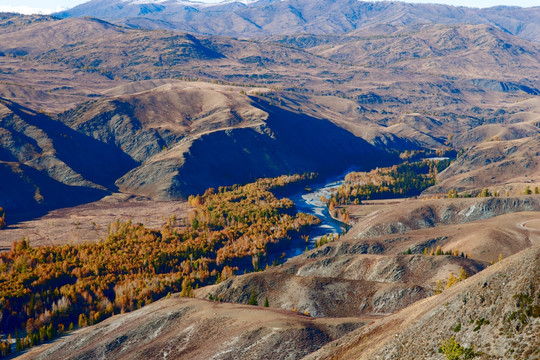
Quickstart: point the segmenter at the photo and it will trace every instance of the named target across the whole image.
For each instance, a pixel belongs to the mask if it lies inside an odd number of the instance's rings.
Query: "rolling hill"
[[[42,119],[52,131],[64,131],[86,143],[96,144],[89,150],[96,164],[76,168],[84,146],[73,148],[54,138],[48,145],[55,154],[71,154],[56,165],[49,154],[45,165],[39,165],[43,155],[27,137],[19,137],[4,144],[6,154],[28,149],[33,155],[16,158],[18,163],[42,171],[42,175],[70,186],[88,186],[105,191],[120,191],[160,199],[183,198],[211,187],[293,172],[316,171],[326,174],[336,174],[353,165],[369,168],[379,161],[385,162],[405,150],[442,148],[452,142],[457,146],[474,145],[494,131],[480,124],[487,122],[508,140],[526,136],[534,127],[533,110],[524,99],[536,96],[539,80],[533,75],[538,67],[538,45],[485,25],[450,26],[444,25],[395,25],[388,36],[375,35],[388,28],[372,27],[369,37],[359,37],[358,32],[336,36],[324,45],[292,47],[275,38],[260,41],[172,32],[131,29],[95,19],[5,15],[0,30],[1,61],[5,68],[0,76],[0,92],[12,108],[26,108],[24,119]],[[108,159],[100,159],[106,148],[116,155]],[[296,139],[298,132],[305,134],[302,146]],[[115,169],[111,174],[97,168]],[[29,203],[36,204],[28,195]]]
[[[477,357],[533,359],[538,356],[539,339],[538,335],[540,310],[538,301],[539,247],[537,246],[513,256],[435,297],[420,301],[407,309],[357,330],[306,357],[306,359],[334,359],[415,358],[420,356],[432,358],[443,358],[438,350],[453,337],[461,348],[472,348]],[[535,315],[522,322],[518,319],[521,313],[526,312],[529,302],[534,309]]]
[[[0,14],[0,209],[6,210],[7,228],[0,229],[0,287],[24,305],[24,309],[0,301],[0,323],[13,329],[28,318],[20,330],[34,331],[25,344],[57,339],[21,353],[21,358],[291,358],[441,359],[440,346],[458,341],[462,350],[481,358],[538,358],[538,261],[540,233],[539,163],[540,103],[540,8],[499,7],[484,9],[445,6],[348,0],[262,0],[206,5],[189,1],[94,0],[54,16]],[[273,197],[280,192],[271,181],[262,198],[249,204],[254,187],[223,189],[224,185],[245,184],[259,178],[316,171],[322,181],[352,168],[368,169],[445,154],[459,154],[449,167],[437,174],[435,185],[413,199],[370,200],[334,209],[351,220],[349,233],[285,261],[280,247],[289,241],[311,244],[301,223],[289,224],[296,205]],[[56,338],[50,316],[63,316],[65,324],[54,322],[60,332],[82,315],[81,327]],[[276,232],[275,248],[264,245],[268,234],[255,232],[264,222],[264,231]],[[170,288],[196,298],[166,295]],[[106,283],[83,282],[106,274]],[[312,182],[295,185],[311,193]],[[248,268],[258,271],[232,276]],[[30,283],[36,293],[24,292]]]
[[[421,242],[425,237],[448,234],[447,225],[434,224],[423,235],[412,229],[396,236],[391,231],[371,240],[354,236],[363,225],[361,221],[343,238],[309,251],[280,265],[273,266],[263,271],[230,278],[218,284],[196,290],[197,299],[183,299],[174,295],[128,314],[117,315],[99,324],[78,330],[55,342],[35,348],[22,355],[22,359],[57,357],[91,358],[97,356],[124,358],[139,356],[160,357],[165,353],[180,357],[187,356],[198,358],[271,357],[285,354],[290,359],[369,358],[391,356],[404,359],[425,356],[439,359],[438,348],[452,337],[465,348],[493,357],[533,358],[537,353],[539,319],[537,290],[539,245],[538,212],[523,213],[520,206],[498,208],[482,199],[439,199],[431,202],[454,209],[456,214],[475,206],[495,209],[492,217],[480,221],[471,216],[470,227],[463,229],[463,224],[452,224],[453,235],[440,237],[438,242]],[[472,251],[472,257],[422,254],[422,248],[440,243],[444,250],[458,248]],[[437,294],[437,284],[460,272],[462,267],[471,276]],[[406,201],[400,205],[388,204],[382,206],[394,213],[386,219],[399,220],[400,212],[412,208]],[[477,236],[498,225],[508,237]],[[506,245],[504,258],[489,266],[494,247],[498,251]],[[414,210],[407,218],[421,221],[425,214]],[[510,229],[524,237],[520,245],[516,244],[516,234],[509,234]],[[247,305],[251,298],[255,294],[259,307]],[[415,252],[409,255],[402,252],[407,246]],[[271,308],[260,307],[267,299]],[[476,248],[471,250],[465,246],[475,243]],[[380,209],[372,212],[373,217],[381,213]],[[497,209],[502,210],[503,215],[497,216]]]

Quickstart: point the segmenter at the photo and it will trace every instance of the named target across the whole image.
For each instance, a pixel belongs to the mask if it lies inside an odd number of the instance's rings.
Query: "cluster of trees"
[[[452,250],[443,251],[440,245],[439,244],[436,248],[432,247],[429,249],[428,247],[424,248],[423,255],[437,256],[444,255],[459,256],[465,258],[469,258],[472,256],[469,254],[465,254],[456,249]],[[412,250],[408,249],[407,253],[410,254]]]
[[[473,197],[473,193],[467,191],[462,193],[458,193],[458,191],[454,189],[450,189],[447,194],[447,198],[469,198]],[[497,197],[502,196],[500,191],[498,190],[491,191],[489,188],[484,188],[476,194],[476,197]],[[532,189],[527,185],[524,190],[519,190],[519,195],[530,195],[534,193],[536,195],[540,194],[540,188],[537,186]],[[508,189],[506,192],[506,197],[510,196],[510,192]]]
[[[369,172],[352,172],[347,175],[344,182],[331,197],[327,201],[329,206],[356,204],[360,204],[362,200],[379,199],[414,196],[418,195],[427,188],[435,184],[437,174],[449,166],[451,161],[447,160],[424,160],[420,162],[408,163],[397,165],[387,168],[376,169]]]
[[[411,150],[406,150],[400,153],[399,156],[402,160],[410,162],[420,161],[427,158],[455,158],[458,154],[455,149],[447,148],[446,149],[428,150],[429,149]],[[453,135],[448,135],[449,140],[451,141]]]
[[[320,247],[328,243],[334,242],[340,238],[340,234],[333,234],[329,233],[331,234],[326,234],[322,236],[318,239],[316,239],[315,245],[315,249],[316,248]]]
[[[336,207],[336,203],[332,201],[328,201],[328,209],[330,214],[333,218],[338,220],[346,224],[347,228],[346,230],[348,231],[349,224],[350,220],[350,215],[348,211],[345,207],[337,208]],[[327,202],[323,195],[322,199],[324,203],[325,202]]]
[[[291,200],[278,198],[269,190],[305,179],[305,175],[273,179],[265,179],[243,186],[220,187],[217,191],[209,188],[202,196],[191,197],[189,201],[192,206],[188,223],[181,227],[177,226],[177,220],[173,217],[159,230],[147,229],[144,225],[118,221],[110,225],[107,238],[95,243],[57,246],[31,247],[27,238],[13,243],[11,251],[0,254],[0,333],[16,333],[18,347],[25,348],[53,338],[76,324],[83,326],[94,324],[117,313],[129,311],[142,307],[171,292],[179,292],[185,296],[192,296],[194,288],[230,277],[235,271],[237,262],[245,258],[258,258],[265,254],[268,245],[287,239],[294,233],[301,233],[320,220],[311,215],[297,213]],[[25,334],[20,340],[18,334]]]
[[[469,274],[461,266],[458,276],[456,276],[451,272],[448,279],[446,281],[440,280],[437,281],[435,287],[435,293],[437,294],[441,293],[444,289],[448,289],[453,286],[469,277]]]

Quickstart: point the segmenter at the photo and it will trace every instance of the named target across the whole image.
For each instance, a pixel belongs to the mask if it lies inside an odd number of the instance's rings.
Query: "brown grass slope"
[[[271,94],[274,102],[281,103],[288,97],[292,100],[286,105],[295,111],[302,110],[312,116],[340,121],[340,125],[380,146],[395,142],[392,138],[404,139],[400,147],[441,147],[447,137],[481,125],[482,118],[504,123],[521,108],[515,106],[501,116],[494,116],[496,111],[530,95],[537,87],[531,77],[536,71],[524,71],[537,65],[535,47],[523,40],[480,27],[470,26],[459,28],[435,27],[433,34],[426,30],[372,41],[404,41],[390,45],[392,51],[384,52],[398,64],[420,64],[435,61],[460,71],[465,68],[458,63],[463,59],[475,66],[471,71],[456,77],[441,76],[441,71],[409,68],[400,65],[389,70],[334,62],[301,50],[266,42],[241,40],[212,36],[195,36],[170,32],[130,30],[92,19],[38,20],[32,17],[23,25],[14,25],[0,39],[0,45],[6,48],[21,47],[28,55],[0,58],[8,70],[0,74],[0,93],[14,101],[56,111],[68,108],[86,99],[121,95],[129,89],[151,90],[149,84],[163,85],[160,79],[183,77],[283,87],[287,90]],[[408,41],[427,51],[426,57],[411,60],[407,54]],[[446,47],[455,48],[454,42],[461,43],[456,55]],[[377,49],[368,51],[367,56],[379,57]],[[374,123],[388,127],[369,128],[363,125]],[[475,51],[464,51],[471,43],[477,47]],[[62,46],[52,48],[48,45],[62,42]],[[431,131],[426,131],[425,126],[429,122]],[[517,58],[515,64],[507,59]],[[352,36],[350,45],[356,43]],[[146,85],[136,85],[140,81]]]
[[[335,63],[301,50],[281,46],[274,44],[213,36],[193,35],[168,31],[147,31],[123,28],[100,20],[87,18],[60,20],[56,18],[45,17],[41,19],[32,17],[22,18],[13,15],[14,20],[8,22],[4,33],[0,33],[0,48],[5,49],[0,55],[2,61],[17,59],[17,63],[12,64],[13,70],[35,60],[34,67],[40,70],[47,66],[53,66],[56,71],[75,71],[78,82],[66,76],[67,86],[79,85],[75,91],[82,92],[90,87],[100,91],[89,95],[103,95],[103,89],[86,82],[82,74],[91,74],[97,79],[139,81],[143,80],[180,77],[213,79],[249,83],[274,83],[278,80],[291,86],[297,86],[307,80],[317,81],[321,71],[334,72]],[[42,81],[52,79],[56,74],[43,72]],[[23,79],[19,77],[14,83],[19,85]]]
[[[206,188],[245,182],[261,177],[269,177],[289,173],[316,171],[324,174],[342,171],[353,163],[367,167],[373,166],[376,159],[385,163],[391,158],[383,151],[375,148],[362,139],[328,121],[282,109],[263,100],[238,93],[239,89],[215,85],[192,83],[178,83],[174,85],[164,85],[148,91],[87,103],[60,116],[60,120],[71,127],[108,145],[117,147],[142,164],[116,181],[116,185],[124,192],[151,197],[162,200],[186,197],[190,194],[204,192]],[[297,141],[299,132],[303,137],[303,141]],[[364,157],[369,151],[372,157]]]
[[[80,105],[58,117],[74,130],[101,143],[95,149],[114,148],[114,153],[144,164],[121,179],[103,171],[120,167],[91,167],[93,171],[66,159],[70,157],[84,158],[83,146],[70,152],[54,148],[65,140],[55,140],[51,151],[65,155],[61,160],[79,174],[71,176],[69,180],[86,181],[110,189],[118,187],[127,192],[162,199],[184,197],[190,193],[204,191],[206,187],[248,181],[258,176],[270,176],[299,171],[339,171],[353,164],[368,166],[366,162],[379,156],[363,156],[373,149],[361,139],[380,149],[403,150],[442,147],[453,135],[457,144],[473,144],[496,131],[478,130],[483,121],[495,122],[490,128],[501,129],[507,139],[524,136],[535,127],[534,112],[527,101],[513,102],[533,96],[518,86],[523,79],[523,71],[493,70],[495,74],[486,79],[471,78],[467,75],[450,78],[422,71],[414,73],[407,69],[383,69],[336,63],[304,51],[271,43],[158,31],[133,30],[90,19],[55,19],[48,17],[25,17],[12,15],[4,17],[0,46],[6,49],[20,48],[0,57],[0,63],[7,65],[0,75],[0,94],[36,109],[61,110]],[[476,41],[486,40],[471,56],[481,62],[492,53],[506,66],[527,65],[528,54],[535,49],[521,40],[478,27],[468,26],[458,32],[457,41],[479,31]],[[430,47],[450,63],[458,61],[443,49],[453,44],[451,28],[435,26],[437,30],[429,40]],[[274,89],[226,87],[201,82],[188,84],[177,80],[165,80],[176,76],[265,84]],[[516,65],[506,61],[520,48],[524,50]],[[421,48],[421,38],[429,35],[426,29],[420,36],[407,35],[400,40],[415,38]],[[48,171],[56,173],[67,168],[49,162]],[[306,144],[298,144],[297,135],[304,132]],[[53,179],[62,181],[67,178],[61,174]],[[95,158],[97,164],[109,161]],[[503,39],[509,46],[498,46]],[[245,89],[250,97],[238,93]],[[460,141],[461,132],[468,136]]]
[[[403,34],[396,36],[383,36],[371,38],[359,39],[353,37],[351,42],[331,47],[325,46],[310,49],[310,51],[337,61],[345,61],[377,67],[392,67],[415,72],[444,74],[454,76],[463,76],[469,78],[490,78],[494,76],[500,76],[502,81],[505,77],[514,78],[519,73],[525,79],[533,68],[537,68],[540,61],[539,48],[538,44],[517,38],[493,27],[485,25],[464,25],[454,26],[432,25],[406,27]],[[501,73],[500,68],[513,69],[510,73]]]
[[[48,359],[52,358],[73,359],[89,359],[102,358],[117,359],[156,358],[223,359],[248,359],[263,358],[298,359],[348,332],[357,328],[366,322],[361,319],[317,319],[287,311],[243,305],[225,304],[196,299],[179,298],[175,295],[168,299],[164,299],[134,312],[115,316],[97,325],[81,329],[57,342],[34,349],[18,358],[23,359]]]
[[[232,81],[236,78],[251,81],[281,78],[285,81],[288,75],[291,86],[297,76],[296,71],[288,71],[289,66],[295,69],[300,65],[304,65],[303,73],[308,74],[313,77],[323,68],[329,70],[334,66],[333,62],[294,48],[288,48],[274,44],[211,36],[197,35],[167,31],[148,31],[123,28],[97,19],[77,18],[60,20],[47,18],[48,21],[36,21],[17,27],[12,31],[0,35],[0,48],[5,49],[4,55],[23,57],[27,60],[34,59],[46,64],[60,64],[86,72],[104,75],[110,79],[116,78],[134,80],[180,77],[222,79],[227,73]]]
[[[263,272],[234,277],[217,285],[204,287],[196,292],[198,298],[207,298],[211,296],[228,302],[247,303],[252,289],[258,296],[258,302],[262,304],[267,297],[271,306],[290,310],[295,309],[302,313],[306,311],[315,316],[341,317],[375,315],[385,315],[398,311],[432,294],[436,280],[446,279],[451,271],[456,275],[462,267],[471,274],[481,271],[485,266],[482,262],[456,257],[444,256],[434,257],[415,255],[388,255],[380,254],[382,248],[371,248],[365,242],[344,243],[340,241],[309,252],[299,256],[279,266],[268,269]]]
[[[117,146],[138,162],[142,162],[166,148],[172,147],[182,139],[216,131],[260,125],[268,116],[265,112],[254,107],[249,97],[239,94],[240,89],[216,85],[211,87],[202,83],[180,83],[158,86],[150,90],[127,95],[115,96],[105,100],[92,101],[60,115],[60,120],[72,128],[93,137],[99,141]]]
[[[232,278],[217,285],[206,287],[197,291],[197,297],[204,298],[213,297],[232,302],[247,303],[252,289],[258,296],[259,303],[267,297],[272,306],[309,312],[318,316],[356,316],[368,314],[386,314],[395,312],[433,294],[437,280],[446,280],[451,273],[458,274],[461,267],[471,275],[479,272],[491,261],[497,262],[500,256],[506,258],[540,243],[540,235],[537,221],[540,204],[538,197],[511,198],[445,199],[422,201],[405,201],[398,205],[375,206],[363,205],[349,209],[354,219],[356,208],[371,207],[371,211],[362,209],[367,215],[359,219],[347,235],[335,242],[310,251],[276,267],[271,267],[265,271]],[[440,245],[443,251],[457,251],[470,257],[421,255],[426,248],[435,250]],[[410,249],[413,255],[404,255]]]
[[[411,253],[418,254],[423,253],[427,248],[428,254],[440,246],[444,252],[457,250],[459,254],[463,254],[485,262],[497,261],[500,256],[507,257],[532,245],[539,243],[540,237],[535,222],[538,216],[538,212],[518,212],[518,213],[502,215],[490,219],[470,222],[464,224],[450,225],[440,225],[435,228],[426,228],[395,234],[382,235],[365,240],[368,244],[382,248],[389,253],[403,253],[411,249]]]
[[[427,214],[445,214],[450,211],[452,217],[433,218],[430,225],[396,235],[386,234],[370,239],[356,239],[351,235],[310,251],[283,264],[263,271],[227,279],[219,284],[195,290],[200,300],[172,298],[163,300],[130,314],[119,315],[95,326],[79,330],[54,343],[30,351],[22,358],[92,358],[104,356],[110,358],[161,358],[165,352],[173,357],[214,358],[284,358],[300,358],[331,342],[314,354],[315,358],[377,358],[370,350],[381,352],[379,358],[394,356],[401,358],[442,358],[437,352],[440,342],[454,335],[463,346],[475,345],[476,349],[498,358],[510,357],[512,346],[517,358],[526,358],[536,349],[538,321],[532,318],[525,324],[521,322],[519,301],[512,296],[519,294],[530,294],[534,305],[538,305],[537,290],[540,225],[537,212],[521,212],[539,202],[535,196],[519,198],[473,199],[441,199],[428,202],[412,201],[390,206],[394,211],[393,215],[380,212],[382,220],[402,216],[413,219],[409,223],[428,224]],[[432,296],[435,282],[459,272],[462,267],[473,277],[437,296]],[[471,251],[472,259],[455,256],[431,256],[418,254],[427,246],[442,245],[444,250],[462,249]],[[211,295],[225,301],[247,303],[252,291],[256,294],[259,305],[267,298],[274,310],[204,301]],[[498,252],[504,253],[504,261],[481,271]],[[315,316],[336,316],[344,319],[314,319],[297,314],[306,311]],[[356,330],[353,336],[344,334],[362,325],[367,328],[366,333]],[[464,218],[470,217],[468,224],[453,224]],[[410,255],[402,254],[408,247],[415,252]],[[507,214],[482,220],[501,212]],[[435,237],[441,242],[426,241]],[[373,209],[373,205],[361,205]],[[286,311],[296,309],[297,313]]]
[[[429,252],[441,246],[443,251],[458,251],[475,259],[487,262],[498,260],[499,254],[505,258],[539,242],[540,238],[535,223],[540,207],[540,198],[536,196],[524,196],[520,197],[503,197],[456,199],[439,199],[405,200],[398,205],[390,203],[354,206],[347,207],[354,221],[354,226],[344,238],[343,242],[365,241],[373,247],[377,247],[390,254],[401,254],[411,249],[413,254],[421,254],[427,248]]]
[[[539,137],[531,137],[514,140],[504,141],[492,141],[481,143],[472,147],[460,157],[448,168],[439,174],[437,185],[429,189],[425,193],[445,193],[452,189],[459,191],[470,191],[479,192],[483,187],[491,188],[493,193],[496,189],[504,196],[508,190],[512,194],[522,193],[528,185],[531,191],[540,183],[538,156],[538,148],[540,141]]]
[[[359,216],[354,225],[347,235],[356,239],[374,238],[382,235],[397,234],[402,234],[412,230],[427,229],[444,225],[454,225],[487,219],[506,214],[527,211],[540,211],[540,198],[536,196],[517,197],[466,198],[450,199],[410,199],[403,201],[398,207],[384,204],[380,206],[363,205],[348,207],[351,214],[355,216],[356,211],[364,211],[363,216]]]
[[[75,19],[68,21],[63,21],[50,17],[42,17],[33,19],[29,16],[26,21],[21,21],[26,18],[19,15],[12,18],[10,24],[4,28],[0,28],[0,38],[4,55],[28,56],[35,57],[53,49],[67,47],[71,44],[80,43],[94,37],[98,34],[105,37],[111,37],[119,33],[125,32],[125,30],[117,26],[101,21],[94,19]],[[16,24],[19,19],[20,24]]]
[[[537,359],[539,355],[540,339],[538,335],[540,328],[539,308],[540,304],[540,247],[535,246],[514,255],[440,294],[421,301],[393,315],[375,322],[343,337],[305,358],[310,359],[442,359],[443,355],[438,353],[441,342],[449,339],[453,336],[463,347],[474,346],[475,350],[482,353],[478,358],[487,359]],[[527,315],[527,306],[534,310],[536,315]]]

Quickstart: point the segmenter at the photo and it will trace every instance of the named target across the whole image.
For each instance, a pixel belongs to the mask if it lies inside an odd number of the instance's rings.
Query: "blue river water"
[[[270,248],[267,255],[267,261],[270,263],[278,258],[280,262],[293,257],[302,254],[306,248],[311,249],[315,247],[316,240],[322,236],[328,234],[340,234],[344,232],[346,228],[346,224],[332,218],[326,206],[321,200],[321,196],[329,197],[332,192],[332,189],[337,187],[343,183],[343,180],[333,180],[326,183],[309,185],[309,189],[285,196],[294,202],[298,211],[315,215],[321,220],[321,223],[311,228],[308,234],[308,242],[299,236],[296,236],[289,241],[287,241],[277,248]]]

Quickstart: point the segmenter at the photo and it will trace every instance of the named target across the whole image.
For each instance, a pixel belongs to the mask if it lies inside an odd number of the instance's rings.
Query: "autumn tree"
[[[193,292],[193,288],[191,280],[187,278],[184,278],[182,284],[181,296],[184,297],[192,297],[194,296]]]
[[[0,229],[1,229],[6,226],[5,217],[5,213],[2,207],[0,207]]]
[[[320,221],[314,216],[297,212],[291,199],[278,198],[272,191],[314,178],[312,174],[302,175],[289,175],[271,179],[262,179],[250,184],[210,189],[203,194],[191,198],[191,220],[185,227],[179,228],[173,215],[161,229],[148,229],[142,224],[117,221],[109,225],[107,237],[100,242],[75,245],[32,247],[26,238],[13,243],[10,250],[0,254],[0,310],[5,316],[6,332],[16,330],[17,325],[25,328],[28,337],[21,341],[21,346],[33,346],[46,339],[50,340],[64,331],[64,324],[69,324],[68,331],[73,330],[73,322],[81,327],[97,323],[117,312],[132,311],[172,292],[180,292],[182,296],[193,296],[193,288],[231,277],[238,268],[237,264],[248,258],[264,256],[269,246],[303,234],[313,225]]]
[[[88,324],[88,320],[85,314],[81,314],[79,315],[78,324],[79,328],[86,327]]]

